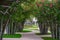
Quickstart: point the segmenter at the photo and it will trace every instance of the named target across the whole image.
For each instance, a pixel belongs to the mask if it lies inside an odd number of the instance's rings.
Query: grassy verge
[[[42,37],[42,39],[47,40],[57,40],[59,39],[54,39],[51,37]]]
[[[13,35],[5,34],[4,33],[3,38],[21,38],[23,36],[20,34],[15,34]]]
[[[36,28],[34,29],[38,28],[37,25],[25,25],[24,29],[33,28],[31,29]]]

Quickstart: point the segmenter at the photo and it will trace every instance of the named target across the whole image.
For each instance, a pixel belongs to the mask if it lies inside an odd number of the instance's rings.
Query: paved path
[[[20,33],[22,34],[22,38],[3,38],[3,40],[44,40],[39,36],[35,35],[35,33],[33,32],[29,32],[27,33]]]

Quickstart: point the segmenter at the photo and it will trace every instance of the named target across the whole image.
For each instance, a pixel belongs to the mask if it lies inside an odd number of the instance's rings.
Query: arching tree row
[[[60,9],[59,8],[60,6],[59,6],[59,2],[56,3],[53,3],[53,2],[51,3],[51,2],[44,2],[44,3],[41,3],[41,2],[40,3],[36,3],[38,8],[38,12],[36,12],[36,15],[35,16],[37,17],[38,20],[39,28],[40,28],[40,32],[41,34],[46,34],[48,32],[48,27],[50,27],[51,30],[51,34],[52,34],[53,40],[55,37],[56,39],[60,40],[60,36],[59,36],[60,32],[59,32],[59,24],[60,22],[59,22],[60,20],[59,20],[60,18],[59,18],[59,11],[60,11]],[[36,11],[37,11],[37,10]]]
[[[1,4],[0,9],[1,11],[0,11],[0,15],[1,16],[0,19],[1,19],[1,21],[0,24],[2,25],[0,26],[1,29],[0,31],[0,40],[2,40],[2,39],[4,32],[6,30],[7,34],[15,34],[16,31],[16,29],[17,31],[22,31],[23,30],[24,22],[26,18],[29,18],[30,17],[30,13],[31,13],[31,8],[29,5],[33,2],[32,0],[28,1],[28,0],[16,0],[16,1],[1,1],[0,5]],[[28,7],[30,7],[28,8]],[[19,28],[19,29],[18,28]],[[18,30],[17,29],[18,29]]]
[[[47,1],[45,3],[44,0],[42,2],[38,2],[36,0],[16,0],[16,1],[9,1],[9,3],[7,3],[8,1],[1,1],[0,5],[1,4],[0,9],[1,11],[0,11],[0,15],[1,17],[0,18],[1,21],[0,21],[0,28],[2,29],[0,30],[0,40],[2,40],[2,36],[3,36],[4,31],[6,27],[6,32],[7,32],[7,34],[15,34],[16,31],[16,29],[17,31],[22,31],[24,27],[24,22],[25,22],[25,20],[30,17],[30,15],[32,15],[35,16],[38,19],[38,24],[40,29],[40,32],[41,34],[46,34],[48,30],[48,27],[50,27],[51,30],[51,33],[53,38],[57,38],[59,40],[60,39],[60,36],[59,35],[60,35],[60,31],[59,31],[60,30],[60,27],[59,26],[60,26],[60,14],[59,13],[60,13],[60,9],[59,8],[60,8],[58,1],[57,3],[52,2],[52,3]],[[4,6],[2,7],[2,6]],[[7,10],[6,10],[7,9]],[[6,12],[7,11],[7,12]]]

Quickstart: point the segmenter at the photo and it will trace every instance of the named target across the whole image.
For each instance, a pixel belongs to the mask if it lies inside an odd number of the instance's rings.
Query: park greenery
[[[7,7],[0,6],[0,11],[1,9],[0,16],[0,33],[1,31],[0,36],[0,40],[2,40],[2,38],[4,35],[3,36],[5,28],[8,35],[13,35],[17,32],[19,32],[23,31],[24,25],[24,21],[25,23],[26,19],[31,19],[29,18],[33,17],[31,18],[36,17],[38,21],[37,20],[40,31],[40,34],[45,34],[49,33],[47,32],[49,27],[50,27],[52,38],[54,38],[60,40],[60,30],[59,32],[60,28],[60,7],[59,2],[56,3],[52,1],[53,2],[44,1],[46,2],[41,2],[34,0],[16,0],[18,1],[14,1],[10,4],[11,3],[6,3],[11,5],[8,5],[11,7],[5,8]],[[9,1],[4,1],[7,2]],[[7,9],[7,10],[6,11],[6,9]],[[2,13],[2,11],[3,11],[3,12]],[[2,29],[4,30],[1,30]]]
[[[57,40],[59,39],[54,39],[50,37],[41,37],[45,40]]]
[[[23,36],[20,34],[15,34],[11,35],[5,34],[4,33],[3,38],[19,38]]]

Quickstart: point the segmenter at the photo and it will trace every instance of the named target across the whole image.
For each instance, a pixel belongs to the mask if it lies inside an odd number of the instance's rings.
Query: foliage
[[[17,3],[15,2],[13,3],[10,10],[12,11],[9,11],[13,13],[10,13],[10,17],[15,21],[19,21],[17,22],[22,21],[25,19],[30,17],[32,10],[32,9],[31,5],[33,1],[31,0],[27,1],[27,0],[26,1],[22,0],[23,1],[19,0],[22,1]]]
[[[37,7],[36,6],[35,13],[34,14],[35,14],[35,17],[37,17],[38,20],[38,22],[42,22],[46,20],[49,20],[49,21],[54,21],[56,18],[59,20],[59,17],[57,15],[59,15],[60,12],[59,12],[60,11],[57,6],[56,3],[49,3],[50,2],[46,3],[45,1],[44,3],[37,3],[36,5],[37,5]],[[58,18],[57,17],[58,17]]]

